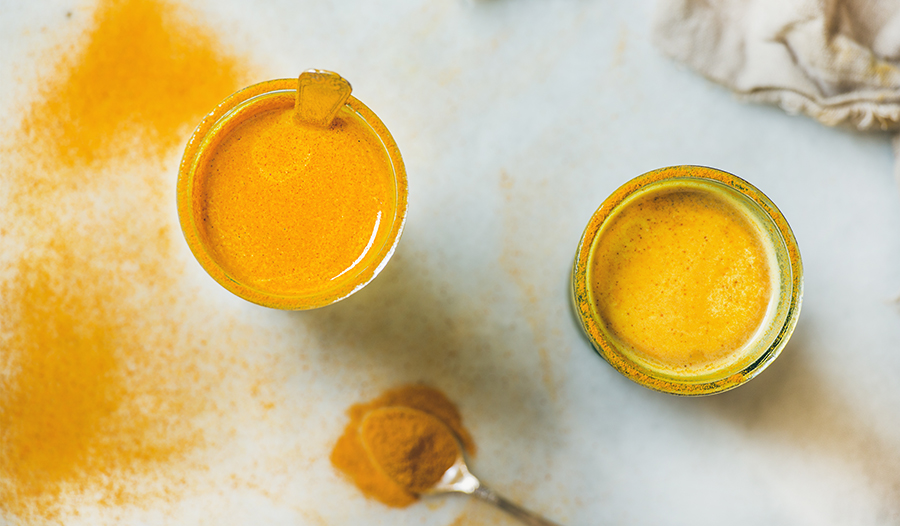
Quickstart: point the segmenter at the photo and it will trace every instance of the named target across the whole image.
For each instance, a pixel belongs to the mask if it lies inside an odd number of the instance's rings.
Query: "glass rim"
[[[574,310],[585,333],[596,352],[623,375],[641,385],[659,391],[682,396],[699,396],[720,393],[742,385],[760,373],[777,358],[789,339],[797,323],[802,302],[803,286],[802,262],[797,242],[789,225],[781,212],[765,194],[750,183],[735,175],[715,168],[695,165],[678,165],[655,170],[642,174],[627,182],[612,193],[593,214],[580,240],[572,269],[572,298]],[[698,180],[718,183],[732,189],[758,206],[763,215],[760,219],[766,222],[779,234],[784,244],[786,262],[779,261],[779,269],[787,285],[776,298],[784,309],[783,322],[766,344],[767,348],[738,371],[724,376],[712,377],[708,374],[681,378],[659,374],[637,363],[620,350],[617,344],[608,337],[595,316],[592,296],[588,277],[594,245],[605,223],[622,204],[627,202],[630,196],[655,183],[677,179]]]
[[[393,169],[395,197],[395,211],[387,237],[377,252],[373,252],[370,263],[331,287],[297,294],[281,294],[264,291],[246,284],[230,275],[213,257],[199,232],[194,212],[194,186],[197,164],[207,146],[213,141],[216,134],[231,119],[248,111],[256,104],[261,105],[273,96],[284,95],[296,96],[298,79],[274,79],[249,86],[230,95],[202,120],[191,136],[180,164],[176,191],[177,211],[182,232],[194,257],[215,281],[234,294],[246,300],[263,306],[284,310],[304,310],[326,306],[346,298],[364,287],[379,274],[395,251],[405,224],[408,208],[408,186],[405,168],[397,144],[379,117],[360,101],[351,95],[344,106],[365,122],[380,140]]]

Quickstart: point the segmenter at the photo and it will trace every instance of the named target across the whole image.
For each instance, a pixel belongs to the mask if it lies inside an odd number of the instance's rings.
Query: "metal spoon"
[[[494,505],[518,519],[525,524],[532,526],[559,526],[558,524],[527,510],[501,496],[481,483],[468,469],[460,446],[456,462],[445,472],[440,481],[431,488],[421,493],[428,495],[436,495],[454,492],[472,495]]]
[[[363,438],[363,445],[375,465],[387,476],[408,490],[423,495],[435,495],[449,493],[462,493],[475,496],[507,512],[527,525],[536,526],[559,526],[559,525],[537,515],[502,497],[482,484],[468,469],[461,444],[454,432],[439,419],[429,413],[406,407],[386,407],[373,410],[363,420],[361,427]],[[392,477],[389,468],[378,462],[378,454],[374,453],[365,437],[365,428],[373,419],[397,417],[405,414],[418,419],[427,419],[444,431],[443,444],[448,446],[452,443],[456,448],[455,462],[444,473],[440,479],[430,487],[410,487]],[[418,449],[429,444],[420,442],[421,437],[411,435],[403,438],[409,441],[410,448]]]

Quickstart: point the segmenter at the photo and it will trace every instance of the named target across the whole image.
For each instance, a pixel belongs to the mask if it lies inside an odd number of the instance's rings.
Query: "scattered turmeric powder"
[[[121,478],[183,458],[203,438],[190,422],[179,420],[200,410],[188,389],[173,387],[147,377],[146,373],[176,376],[183,370],[182,364],[171,364],[163,371],[155,360],[169,361],[179,354],[169,336],[168,348],[153,348],[154,337],[126,298],[132,293],[127,285],[116,284],[114,272],[84,260],[94,256],[109,257],[100,250],[85,255],[67,232],[59,230],[60,238],[40,255],[23,257],[17,264],[16,277],[0,287],[4,302],[0,324],[5,342],[2,355],[10,367],[0,385],[0,523],[6,512],[21,516],[27,509],[53,517],[61,494],[91,489],[107,504],[122,504],[133,496]],[[161,294],[156,299],[166,304],[170,299]],[[180,415],[165,412],[178,406]],[[147,278],[166,278],[152,272]],[[138,370],[129,374],[128,365]],[[166,329],[174,332],[170,321]]]
[[[446,426],[455,436],[468,454],[474,455],[476,451],[475,445],[468,431],[463,425],[458,409],[444,394],[433,388],[422,385],[407,385],[386,392],[372,401],[352,406],[348,411],[350,421],[335,445],[330,457],[332,464],[339,470],[351,478],[355,485],[367,496],[393,507],[405,507],[416,501],[418,497],[414,491],[394,481],[373,463],[363,444],[360,434],[361,424],[368,414],[380,408],[393,407],[411,408],[432,415]],[[443,462],[439,461],[432,465],[431,471],[439,470]]]
[[[22,122],[22,145],[42,154],[42,166],[52,169],[102,165],[112,159],[138,155],[143,158],[160,158],[182,143],[192,127],[201,116],[245,80],[247,68],[241,61],[221,54],[222,46],[210,31],[178,15],[180,8],[166,0],[101,0],[94,14],[92,27],[78,51],[59,58],[52,77],[38,88],[39,99],[30,108]]]
[[[171,239],[177,228],[161,204],[175,175],[162,173],[159,162],[187,137],[191,126],[213,104],[243,83],[246,69],[241,61],[223,54],[211,32],[176,15],[176,7],[164,0],[99,0],[90,29],[71,55],[47,58],[54,74],[33,91],[36,98],[24,107],[20,124],[4,130],[0,170],[7,206],[0,208],[4,249],[0,269],[0,523],[36,523],[59,517],[65,495],[101,505],[140,504],[145,500],[134,479],[184,459],[204,438],[192,421],[204,403],[183,376],[196,374],[193,346],[205,345],[182,334],[171,314],[178,302],[172,287],[180,277],[172,267]],[[132,202],[144,203],[140,213],[133,210]]]
[[[360,427],[360,435],[364,446],[372,459],[391,479],[413,493],[422,493],[433,487],[447,470],[452,467],[460,453],[458,442],[449,428],[433,416],[418,410],[400,407],[388,407],[372,411],[364,419]]]

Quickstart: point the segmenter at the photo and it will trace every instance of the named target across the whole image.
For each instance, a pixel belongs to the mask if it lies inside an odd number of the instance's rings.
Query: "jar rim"
[[[296,95],[298,79],[275,79],[252,85],[236,92],[224,100],[202,120],[193,133],[188,143],[180,165],[176,191],[177,209],[182,232],[193,255],[209,275],[223,287],[241,298],[266,307],[287,310],[303,310],[326,306],[346,298],[362,288],[378,275],[395,251],[406,222],[408,203],[408,186],[404,164],[395,141],[379,117],[360,101],[351,95],[344,105],[363,121],[379,139],[392,166],[395,195],[395,208],[390,229],[381,248],[374,252],[370,263],[351,276],[328,288],[295,294],[280,294],[258,289],[242,282],[229,274],[211,254],[199,231],[195,216],[194,196],[197,162],[220,128],[230,119],[242,113],[253,112],[253,105],[259,105],[269,97],[281,95]]]
[[[802,302],[803,284],[802,262],[796,240],[789,225],[781,212],[765,194],[747,181],[733,174],[709,167],[693,165],[678,165],[654,170],[636,177],[615,190],[597,209],[586,227],[579,243],[572,271],[572,297],[575,313],[587,337],[598,354],[623,375],[648,388],[676,395],[691,396],[707,395],[727,391],[745,383],[760,373],[780,354],[795,328]],[[750,359],[737,370],[689,377],[677,377],[658,373],[631,359],[605,332],[595,311],[589,277],[595,243],[608,219],[635,194],[658,183],[679,180],[712,182],[730,188],[753,203],[762,212],[761,217],[780,237],[784,244],[783,259],[778,266],[786,286],[779,292],[779,306],[784,312],[773,320],[780,324],[767,333],[764,346],[755,359]]]

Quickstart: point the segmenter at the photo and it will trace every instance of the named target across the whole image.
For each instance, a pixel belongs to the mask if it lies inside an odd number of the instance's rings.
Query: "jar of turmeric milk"
[[[354,293],[376,277],[396,248],[407,213],[407,179],[398,147],[382,121],[365,105],[350,95],[350,85],[335,73],[311,70],[294,79],[273,80],[250,86],[228,97],[200,123],[186,148],[178,178],[177,201],[180,224],[191,251],[209,275],[229,291],[254,303],[280,309],[308,309],[329,305]]]
[[[596,351],[627,378],[649,388],[678,395],[708,395],[732,389],[754,378],[779,355],[793,332],[800,311],[803,287],[802,263],[796,240],[784,216],[762,192],[735,175],[702,166],[676,166],[645,173],[622,186],[604,201],[592,217],[579,244],[572,275],[573,297],[577,317]]]

